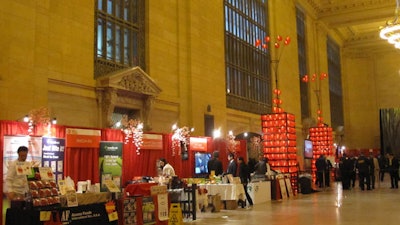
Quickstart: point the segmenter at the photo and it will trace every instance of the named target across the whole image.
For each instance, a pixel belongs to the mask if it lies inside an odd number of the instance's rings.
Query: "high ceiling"
[[[304,0],[313,10],[317,19],[326,24],[329,29],[337,34],[343,42],[343,46],[346,50],[370,53],[385,51],[393,51],[394,47],[379,37],[379,33],[380,27],[385,25],[387,21],[393,21],[395,17],[396,0]]]

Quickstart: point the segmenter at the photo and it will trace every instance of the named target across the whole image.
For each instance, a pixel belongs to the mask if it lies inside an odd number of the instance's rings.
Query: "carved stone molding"
[[[138,67],[133,67],[116,71],[101,77],[97,78],[96,83],[97,97],[101,118],[101,127],[112,127],[112,117],[115,107],[120,107],[138,110],[142,118],[137,118],[144,122],[144,130],[147,131],[151,130],[150,117],[153,106],[154,99],[158,96],[161,90],[150,76],[146,74],[143,70]]]

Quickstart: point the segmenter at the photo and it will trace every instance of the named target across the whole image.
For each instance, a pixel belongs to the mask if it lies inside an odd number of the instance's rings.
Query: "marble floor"
[[[318,192],[310,194],[299,194],[292,198],[254,205],[252,209],[223,210],[217,213],[206,212],[197,214],[197,220],[183,223],[192,225],[205,224],[222,225],[226,224],[233,225],[251,225],[256,224],[281,225],[338,225],[362,225],[366,224],[381,225],[396,225],[400,224],[400,189],[390,189],[390,184],[387,182],[379,183],[377,189],[361,191],[358,187],[351,190],[342,190],[341,182],[333,182],[329,188],[319,189]]]

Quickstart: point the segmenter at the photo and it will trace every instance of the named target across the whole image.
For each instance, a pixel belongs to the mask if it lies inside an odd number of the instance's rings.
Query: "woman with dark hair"
[[[162,170],[162,175],[165,177],[170,177],[175,176],[175,172],[173,167],[169,164],[165,158],[161,158],[159,159],[160,163],[160,167]]]
[[[238,159],[239,171],[239,175],[241,182],[243,185],[247,201],[249,202],[249,207],[250,209],[253,205],[253,202],[250,195],[248,194],[247,187],[248,182],[250,182],[250,175],[248,166],[244,161],[243,157],[239,157]],[[245,205],[243,201],[238,201],[241,203],[241,207],[244,208],[244,204]]]

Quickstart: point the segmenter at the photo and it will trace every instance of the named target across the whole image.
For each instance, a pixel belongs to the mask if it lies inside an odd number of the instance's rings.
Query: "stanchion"
[[[168,225],[183,225],[183,220],[182,211],[179,203],[171,203],[170,211],[170,215],[168,223]]]

